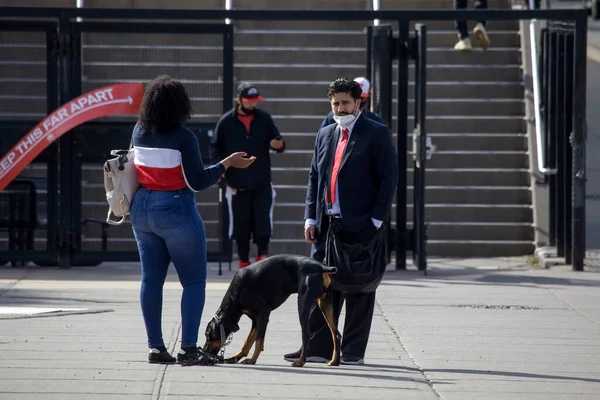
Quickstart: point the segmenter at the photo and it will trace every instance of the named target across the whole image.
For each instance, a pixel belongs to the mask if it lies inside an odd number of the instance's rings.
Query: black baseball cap
[[[237,95],[243,99],[249,101],[263,101],[264,99],[260,94],[259,90],[255,86],[246,82],[240,84],[237,89]]]

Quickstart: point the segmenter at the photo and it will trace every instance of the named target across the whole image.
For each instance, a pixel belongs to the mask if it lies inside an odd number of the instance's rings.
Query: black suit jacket
[[[341,167],[338,173],[338,193],[343,225],[346,230],[357,232],[372,224],[371,217],[385,222],[389,216],[397,184],[398,174],[398,159],[390,131],[386,126],[366,118],[362,113],[355,123],[343,156]],[[326,208],[324,194],[340,132],[337,124],[331,124],[319,130],[316,138],[314,152],[309,174],[305,211],[305,219],[313,219],[317,221],[317,227],[320,231],[322,216]]]

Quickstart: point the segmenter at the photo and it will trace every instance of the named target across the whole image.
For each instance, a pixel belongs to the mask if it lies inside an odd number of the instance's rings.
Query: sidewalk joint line
[[[156,400],[160,399],[162,394],[163,385],[168,365],[166,364],[160,364],[159,368],[153,389],[151,399]],[[173,328],[171,337],[175,338],[171,342],[168,348],[169,353],[174,354],[177,344],[179,340],[181,324],[181,319],[179,319]],[[163,399],[166,399],[167,394]]]
[[[380,302],[376,298],[376,304],[379,309],[384,320],[387,325],[402,348],[412,361],[419,371],[423,377],[426,383],[431,389],[435,396],[441,400],[443,400],[441,395],[435,387],[430,379],[426,374],[422,367],[418,364],[414,358],[410,353],[404,344],[400,336],[388,319],[384,309]]]

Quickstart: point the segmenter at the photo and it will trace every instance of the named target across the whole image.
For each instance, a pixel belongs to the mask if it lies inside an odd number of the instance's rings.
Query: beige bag
[[[110,154],[117,157],[107,160],[104,165],[104,183],[109,209],[106,222],[113,225],[120,225],[125,222],[126,218],[130,213],[130,209],[133,198],[140,186],[137,176],[137,171],[134,164],[134,148],[127,150],[112,150]],[[122,219],[117,221],[111,219],[111,214]]]

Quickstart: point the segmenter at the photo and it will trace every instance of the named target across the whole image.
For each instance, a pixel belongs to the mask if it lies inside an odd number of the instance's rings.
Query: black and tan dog
[[[309,257],[293,255],[275,255],[236,272],[218,310],[212,320],[208,323],[206,331],[206,342],[203,347],[204,351],[214,355],[218,354],[230,334],[239,330],[238,322],[244,313],[252,320],[252,326],[249,334],[240,351],[224,361],[228,363],[236,363],[248,355],[254,343],[255,347],[252,357],[242,361],[243,364],[255,364],[260,354],[264,349],[264,340],[270,313],[284,303],[291,294],[298,293],[298,309],[302,335],[302,349],[300,358],[291,365],[298,367],[303,366],[306,358],[305,354],[309,339],[309,313],[316,302],[326,320],[332,335],[334,346],[333,356],[328,365],[340,365],[340,344],[341,336],[334,322],[333,309],[327,291],[331,283],[330,274],[336,273],[337,268],[326,266]]]

